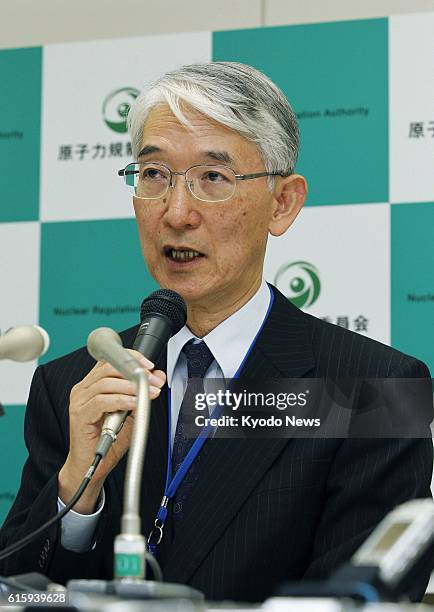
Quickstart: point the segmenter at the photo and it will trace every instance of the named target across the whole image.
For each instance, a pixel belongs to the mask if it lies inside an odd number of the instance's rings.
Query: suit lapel
[[[218,540],[263,476],[288,443],[288,439],[257,439],[253,440],[225,439],[210,439],[205,444],[198,468],[198,478],[190,498],[185,506],[184,516],[177,527],[172,546],[164,548],[162,563],[166,580],[186,583]],[[309,318],[288,302],[284,296],[274,289],[275,299],[267,320],[243,368],[241,378],[294,378],[306,375],[315,365],[310,338]]]

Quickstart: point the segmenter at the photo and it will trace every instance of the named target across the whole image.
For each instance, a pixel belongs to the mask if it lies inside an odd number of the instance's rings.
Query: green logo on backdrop
[[[126,120],[131,104],[138,96],[140,92],[134,88],[130,87],[125,87],[110,93],[104,101],[102,110],[105,123],[110,129],[118,133],[127,133],[127,125]]]
[[[274,283],[281,292],[296,306],[302,308],[311,306],[317,299],[320,293],[321,287],[318,270],[313,264],[304,261],[297,261],[282,265],[278,270],[275,276]]]

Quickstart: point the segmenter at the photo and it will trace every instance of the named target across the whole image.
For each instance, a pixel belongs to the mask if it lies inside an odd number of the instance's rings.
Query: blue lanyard
[[[179,486],[207,440],[210,432],[214,427],[209,424],[204,426],[199,435],[194,442],[179,468],[172,479],[172,458],[171,435],[171,391],[169,387],[168,392],[168,453],[166,477],[165,490],[156,518],[154,522],[154,526],[148,538],[148,548],[151,553],[155,554],[158,544],[162,541],[164,525],[167,518],[169,501],[173,498]],[[270,301],[263,321],[240,365],[234,375],[233,379],[238,379],[246,361],[251,352],[262,329],[268,317],[274,301],[274,294],[269,286],[270,296]],[[218,418],[221,414],[225,406],[223,405],[218,405],[211,415],[211,419]]]

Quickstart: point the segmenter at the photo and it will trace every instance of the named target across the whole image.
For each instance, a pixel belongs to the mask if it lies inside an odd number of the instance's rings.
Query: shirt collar
[[[221,369],[225,379],[233,378],[243,360],[262,324],[266,315],[270,301],[270,291],[265,280],[262,280],[261,286],[254,296],[242,307],[221,323],[203,338]],[[168,386],[171,387],[174,370],[183,347],[189,340],[197,338],[186,325],[178,333],[170,338],[167,347],[167,376]]]

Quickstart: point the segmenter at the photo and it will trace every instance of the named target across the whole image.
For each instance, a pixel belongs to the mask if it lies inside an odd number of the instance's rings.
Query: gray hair
[[[150,110],[159,103],[166,103],[179,121],[185,125],[190,125],[181,108],[181,103],[186,104],[204,115],[233,130],[257,145],[263,159],[267,172],[293,173],[297,159],[299,146],[299,132],[295,114],[281,90],[264,74],[250,66],[233,62],[211,62],[213,63],[187,65],[167,73],[157,80],[141,93],[132,105],[128,117],[128,126],[131,138],[133,153],[136,160],[141,147],[143,128]]]

